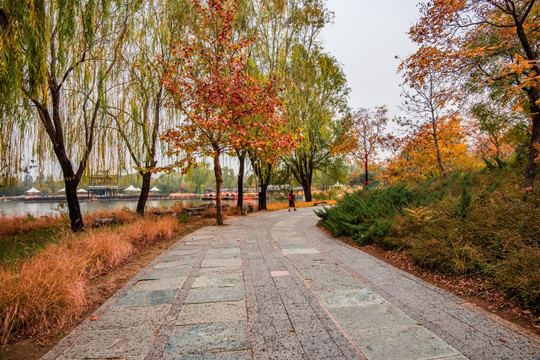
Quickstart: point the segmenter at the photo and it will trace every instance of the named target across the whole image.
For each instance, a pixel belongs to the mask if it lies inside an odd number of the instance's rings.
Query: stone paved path
[[[44,357],[44,359],[291,359],[444,359],[448,360],[475,359],[527,359],[540,360],[540,343],[537,337],[482,311],[452,295],[349,246],[332,239],[315,227],[317,219],[311,209],[300,209],[296,212],[279,211],[232,219],[223,227],[207,227],[185,237],[159,257],[96,311],[97,320],[84,322]]]

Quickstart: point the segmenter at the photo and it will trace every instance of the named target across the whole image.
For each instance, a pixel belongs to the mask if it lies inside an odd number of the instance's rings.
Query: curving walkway
[[[315,227],[317,218],[311,209],[300,209],[295,212],[282,211],[261,213],[229,220],[229,226],[204,228],[185,237],[160,256],[96,311],[97,321],[88,319],[47,354],[44,359],[296,359],[480,359],[527,359],[540,360],[540,342],[538,338],[475,307],[465,301],[326,235]]]

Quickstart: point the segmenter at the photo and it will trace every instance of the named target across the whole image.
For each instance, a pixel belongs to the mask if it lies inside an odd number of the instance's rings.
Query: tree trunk
[[[310,180],[309,176],[306,176],[301,183],[304,191],[305,201],[308,202],[312,201],[311,186],[311,178]]]
[[[216,219],[218,225],[223,225],[222,203],[221,198],[221,186],[223,181],[222,174],[222,170],[220,164],[219,156],[220,152],[216,151],[214,158],[214,170],[216,182]]]
[[[79,204],[77,193],[77,189],[78,181],[70,177],[66,177],[64,174],[64,179],[66,199],[67,202],[72,232],[78,232],[84,230],[84,226]]]
[[[437,162],[442,174],[443,178],[446,178],[446,171],[444,166],[442,160],[440,149],[438,141],[438,138],[437,134],[433,134],[434,142],[434,143],[436,150]]]
[[[238,207],[241,211],[243,211],[243,186],[245,167],[245,160],[247,152],[248,151],[245,150],[241,151],[237,151],[238,158],[240,163],[239,167],[238,178],[238,182],[237,186],[238,190],[237,209]]]
[[[149,171],[145,172],[140,172],[142,176],[142,183],[141,192],[139,196],[136,211],[139,216],[144,216],[144,212],[146,203],[148,198],[150,187],[151,177],[152,173]]]
[[[273,167],[269,164],[267,164],[267,170],[266,175],[261,175],[260,177],[262,181],[260,184],[261,190],[259,197],[259,209],[262,210],[267,210],[267,189],[270,183],[271,179],[271,169]]]
[[[304,191],[305,201],[312,201],[311,187],[312,181],[313,171],[314,165],[310,159],[303,158],[296,162],[291,168],[293,175],[298,182],[302,185]]]
[[[536,146],[540,146],[540,108],[537,106],[531,106],[533,115],[532,124],[532,130],[531,139],[529,147],[529,156],[526,168],[524,182],[524,189],[533,189],[537,168],[537,164],[535,160],[539,155],[539,152]]]
[[[365,186],[367,186],[369,181],[368,172],[368,154],[365,154],[364,160],[365,176]]]
[[[262,210],[267,210],[267,191],[268,185],[263,183],[260,184],[261,191],[260,189],[259,202],[259,209]]]
[[[77,174],[74,172],[72,164],[67,154],[64,143],[64,136],[61,129],[60,112],[60,100],[59,87],[55,83],[50,81],[51,94],[53,106],[53,119],[47,107],[35,99],[31,100],[36,107],[40,120],[44,127],[53,145],[53,149],[61,167],[64,179],[68,208],[72,232],[78,232],[84,230],[84,226],[79,204],[77,193],[77,188],[86,165],[86,159],[81,160]],[[86,155],[91,152],[91,146],[88,145]]]

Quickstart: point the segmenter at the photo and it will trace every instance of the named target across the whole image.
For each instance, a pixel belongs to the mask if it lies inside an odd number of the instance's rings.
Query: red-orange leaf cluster
[[[214,168],[218,190],[218,200],[221,182],[220,153],[230,153],[233,148],[255,149],[270,162],[284,152],[291,151],[296,145],[295,135],[286,132],[284,110],[278,95],[279,90],[273,79],[265,79],[248,64],[247,48],[252,39],[234,39],[238,1],[214,0],[202,1],[192,0],[193,6],[201,17],[196,32],[187,42],[178,43],[172,50],[172,60],[163,63],[165,70],[163,83],[172,96],[173,101],[171,105],[182,111],[186,118],[183,124],[166,132],[162,138],[171,144],[169,154],[179,154],[184,157],[172,166],[180,166],[185,170],[196,161],[198,156],[210,156],[214,158]]]
[[[187,155],[181,165],[189,165],[197,155],[215,156],[217,152],[221,153],[234,147],[267,149],[276,152],[293,149],[295,142],[294,136],[284,132],[285,119],[284,112],[274,80],[249,74],[248,61],[246,49],[251,40],[234,41],[233,34],[238,1],[212,0],[202,4],[197,1],[191,1],[201,17],[199,32],[186,43],[179,43],[174,47],[172,60],[164,64],[166,69],[163,83],[173,96],[175,106],[186,115],[185,123],[166,132],[163,138],[172,144],[171,154],[179,153]]]

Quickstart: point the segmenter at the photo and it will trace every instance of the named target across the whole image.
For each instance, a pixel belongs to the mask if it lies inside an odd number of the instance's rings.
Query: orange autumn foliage
[[[540,154],[538,144],[540,144],[540,62],[540,2],[533,0],[507,0],[503,1],[483,0],[431,0],[420,6],[420,18],[410,31],[410,37],[420,48],[401,65],[408,69],[412,75],[410,84],[423,81],[431,69],[448,77],[460,78],[463,89],[480,93],[501,92],[506,99],[513,99],[514,109],[530,120],[529,157],[525,173],[523,187],[532,189],[536,173],[536,160]]]
[[[437,162],[437,157],[433,147],[433,141],[431,136],[427,131],[422,131],[417,133],[405,142],[397,156],[389,160],[384,170],[380,175],[380,179],[387,183],[395,183],[402,180],[417,180],[430,178],[440,174]],[[445,131],[439,143],[442,158],[446,166],[450,171],[467,168],[475,167],[479,164],[472,158],[468,155],[468,147],[463,129],[460,122],[456,122],[450,126],[446,126]]]

